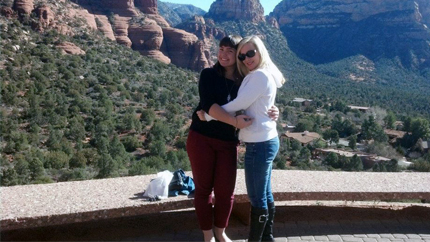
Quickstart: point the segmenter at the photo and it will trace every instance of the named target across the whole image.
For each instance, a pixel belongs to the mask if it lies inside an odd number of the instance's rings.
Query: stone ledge
[[[0,213],[2,230],[8,230],[65,224],[70,223],[93,221],[111,218],[117,218],[156,213],[193,207],[193,200],[183,196],[173,197],[160,201],[150,202],[141,197],[149,182],[157,175],[151,175],[94,180],[35,185],[1,187],[1,209]],[[430,173],[409,173],[337,172],[312,171],[274,170],[272,174],[272,186],[275,200],[279,201],[302,200],[344,200],[348,201],[367,200],[418,199],[430,199]],[[246,224],[249,206],[243,170],[238,170],[238,176],[235,192],[235,210],[243,214],[243,220]],[[188,171],[186,175],[192,175]]]

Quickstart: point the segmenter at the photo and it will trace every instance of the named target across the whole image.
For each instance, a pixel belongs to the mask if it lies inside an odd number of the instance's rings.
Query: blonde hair
[[[282,75],[282,82],[280,83],[284,84],[286,80],[285,79],[285,78],[282,74],[279,69],[273,62],[270,57],[269,53],[263,42],[259,37],[255,35],[251,35],[246,37],[241,40],[238,46],[236,55],[237,63],[237,67],[239,71],[239,72],[242,76],[246,76],[250,71],[245,65],[242,61],[238,60],[238,54],[239,56],[241,50],[245,44],[249,43],[253,45],[259,54],[260,55],[260,59],[256,69],[267,68],[268,68],[272,71],[279,72],[280,75]]]

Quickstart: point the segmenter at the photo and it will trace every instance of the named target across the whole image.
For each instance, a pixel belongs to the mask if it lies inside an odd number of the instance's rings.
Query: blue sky
[[[200,8],[206,11],[208,11],[210,7],[210,5],[216,0],[196,0],[192,1],[188,0],[162,0],[162,2],[167,2],[185,4],[190,4]],[[272,12],[275,7],[278,3],[282,1],[283,0],[259,0],[262,5],[264,9],[264,14],[267,15],[271,12]]]

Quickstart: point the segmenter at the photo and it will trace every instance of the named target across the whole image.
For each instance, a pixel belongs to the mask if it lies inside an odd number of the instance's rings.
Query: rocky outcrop
[[[129,17],[138,15],[135,8],[134,1],[135,0],[99,0],[96,4],[100,6],[106,10],[120,15],[123,16],[129,16]],[[94,4],[96,3],[91,3]]]
[[[1,15],[6,17],[7,18],[12,18],[15,14],[15,13],[12,8],[4,6],[3,6],[1,7],[0,8],[0,13]]]
[[[40,6],[35,9],[35,12],[39,19],[39,21],[35,24],[34,29],[40,32],[42,32],[46,29],[54,26],[55,22],[54,23],[55,18],[55,14],[53,12],[48,6],[44,5]]]
[[[276,19],[276,18],[268,16],[266,18],[266,22],[271,26],[274,28],[279,29],[279,24]]]
[[[146,24],[143,26],[130,26],[129,31],[129,38],[132,43],[132,48],[139,51],[143,55],[156,59],[164,63],[168,64],[172,61],[160,51],[163,40],[163,29],[153,20],[147,19],[145,20]]]
[[[102,32],[104,35],[105,36],[111,40],[116,40],[111,23],[109,21],[107,16],[102,14],[94,14],[95,20],[96,18],[99,23],[97,26],[98,30]]]
[[[88,10],[84,9],[70,9],[69,11],[69,15],[74,16],[74,18],[78,18],[83,19],[88,27],[92,30],[97,30],[98,28],[95,15],[89,13]]]
[[[33,0],[15,0],[14,5],[14,10],[20,14],[29,14],[33,11],[34,7]]]
[[[117,15],[115,15],[114,28],[115,37],[117,42],[128,47],[132,47],[132,43],[128,36],[128,30],[130,17],[124,17]]]
[[[204,17],[200,16],[194,16],[193,19],[179,25],[177,27],[186,31],[194,34],[200,39],[202,39],[214,37],[215,39],[219,39],[223,38],[226,34],[224,30],[217,27],[215,27],[215,22],[211,19],[205,19]]]
[[[265,21],[264,14],[264,10],[262,6],[258,0],[216,0],[211,6],[209,12],[205,16],[205,17],[214,19],[216,21],[240,20],[248,21],[256,23]]]
[[[61,50],[63,54],[80,55],[84,55],[85,53],[85,51],[84,51],[74,44],[69,42],[63,42],[61,43],[56,45],[57,48],[61,49]]]
[[[140,9],[143,13],[150,14],[158,14],[157,0],[135,0],[135,6]]]
[[[163,28],[164,39],[162,47],[162,51],[168,55],[172,61],[172,63],[180,67],[188,68],[199,71],[206,67],[210,66],[209,65],[208,59],[205,53],[204,43],[198,40],[197,36],[193,34],[187,32],[183,30],[172,28]]]

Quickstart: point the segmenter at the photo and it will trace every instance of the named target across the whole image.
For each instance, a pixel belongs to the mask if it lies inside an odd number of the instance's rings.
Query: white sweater
[[[240,130],[239,135],[239,139],[244,142],[262,142],[277,137],[276,121],[273,120],[269,117],[268,112],[269,108],[274,105],[276,94],[276,88],[282,87],[282,74],[277,70],[270,70],[267,68],[263,69],[258,69],[249,73],[244,79],[238,91],[238,94],[236,98],[230,102],[221,107],[232,115],[239,110],[245,110],[247,115],[254,118],[253,123],[249,126]]]

